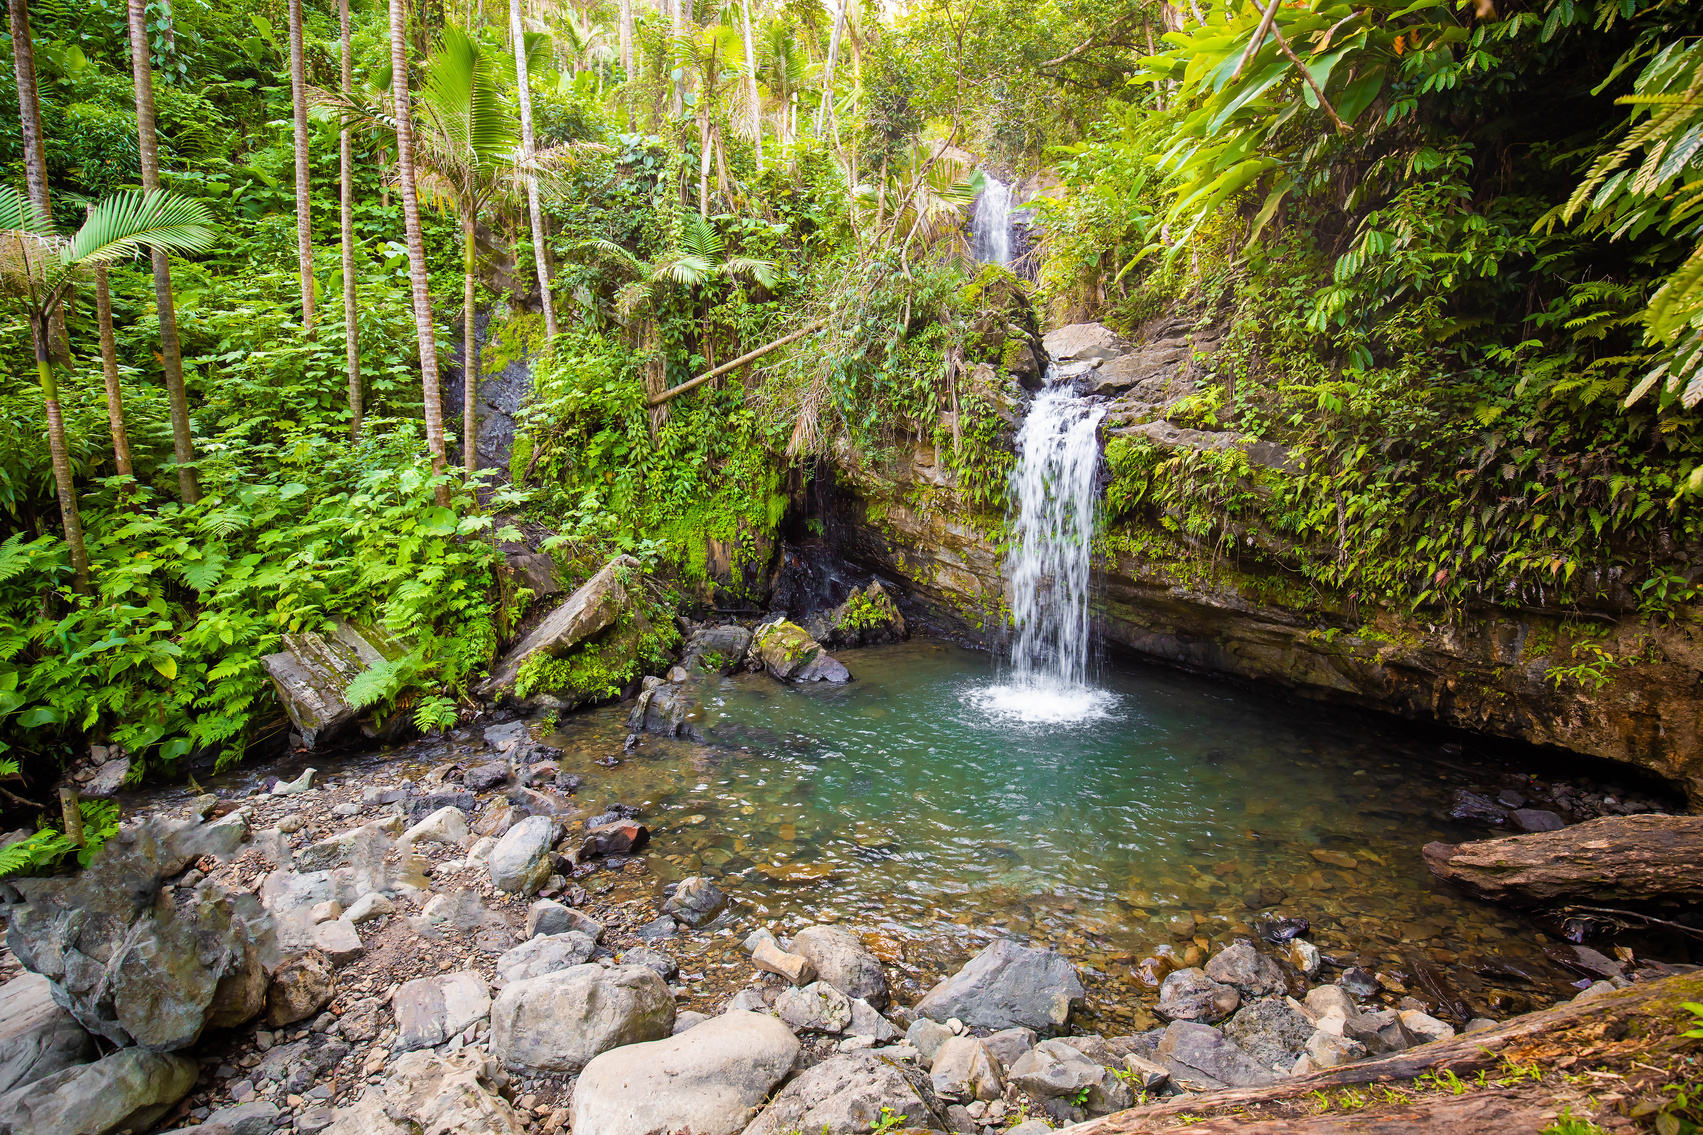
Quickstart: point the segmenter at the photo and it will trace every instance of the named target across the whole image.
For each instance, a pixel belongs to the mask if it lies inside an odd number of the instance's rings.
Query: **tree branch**
[[[819,319],[779,339],[775,340],[675,387],[649,398],[648,403],[652,407],[660,405],[721,375],[757,359],[778,348],[820,330],[826,323],[827,319]]]
[[[1275,16],[1280,0],[1270,0],[1259,25],[1235,70],[1227,81],[1226,86],[1233,85],[1241,76],[1261,47],[1268,31],[1272,28]]]
[[[1303,62],[1290,47],[1282,32],[1274,26],[1273,31],[1280,49],[1295,65],[1308,85],[1314,92],[1321,106],[1335,125],[1339,133],[1351,133],[1352,129],[1340,118]]]
[[[1102,46],[1131,46],[1121,41],[1107,38],[1096,39],[1090,38],[1071,50],[1060,56],[1040,63],[1037,67],[1044,68],[1054,67],[1084,54],[1089,51]],[[1133,10],[1116,20],[1103,31],[1108,37],[1125,23],[1133,19],[1139,12]]]

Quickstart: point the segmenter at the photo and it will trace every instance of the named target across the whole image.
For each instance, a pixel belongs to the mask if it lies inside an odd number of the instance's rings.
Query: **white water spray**
[[[1008,268],[1011,263],[1011,194],[1008,186],[984,172],[984,185],[977,202],[972,220],[972,237],[975,257],[979,262],[997,264]]]
[[[1105,717],[1111,696],[1087,684],[1092,629],[1089,609],[1092,547],[1098,504],[1096,478],[1100,457],[1097,430],[1106,408],[1079,395],[1069,383],[1055,383],[1049,371],[1047,388],[1036,396],[1017,436],[1019,458],[1010,480],[1010,494],[1017,512],[1007,567],[1015,632],[1007,681],[983,691],[976,700],[989,713],[1030,723],[1063,723]]]

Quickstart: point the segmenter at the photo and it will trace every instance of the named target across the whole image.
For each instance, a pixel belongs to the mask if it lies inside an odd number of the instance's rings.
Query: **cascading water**
[[[1016,510],[1012,547],[1006,564],[1015,632],[1006,680],[981,692],[975,699],[983,709],[998,716],[1039,723],[1060,723],[1104,717],[1111,696],[1087,683],[1092,630],[1089,609],[1092,546],[1098,503],[1096,478],[1100,457],[1097,430],[1106,408],[1080,395],[1069,382],[1058,382],[1049,370],[1047,387],[1035,397],[1017,436],[1019,457],[1010,479],[1010,494]]]
[[[984,184],[973,215],[971,232],[976,259],[983,263],[991,263],[1009,267],[1012,259],[1011,224],[1011,195],[1009,186],[984,172]]]

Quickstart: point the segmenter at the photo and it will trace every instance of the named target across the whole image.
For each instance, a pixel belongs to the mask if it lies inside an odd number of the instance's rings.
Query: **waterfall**
[[[1009,186],[983,171],[983,189],[977,201],[972,221],[973,252],[978,261],[1009,267],[1012,259],[1011,240],[1011,195]]]
[[[1112,697],[1088,684],[1092,624],[1089,610],[1092,544],[1098,507],[1097,473],[1101,454],[1096,433],[1106,407],[1077,393],[1070,381],[1059,382],[1049,369],[1046,388],[1035,397],[1017,436],[1018,461],[1010,477],[1010,495],[1015,516],[1007,565],[1014,633],[1006,681],[976,695],[974,700],[988,713],[1034,723],[1066,723],[1104,717]]]

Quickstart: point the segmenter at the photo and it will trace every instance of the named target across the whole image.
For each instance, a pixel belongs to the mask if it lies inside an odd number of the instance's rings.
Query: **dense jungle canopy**
[[[1039,327],[1097,318],[1134,339],[1160,317],[1226,328],[1212,379],[1170,421],[1282,439],[1294,461],[1255,468],[1240,449],[1179,453],[1121,437],[1108,448],[1107,541],[1202,565],[1260,555],[1308,587],[1446,619],[1473,603],[1676,617],[1697,594],[1703,455],[1703,8],[1669,0],[1235,0],[938,0],[834,6],[815,0],[338,0],[9,0],[8,68],[0,79],[0,291],[0,709],[0,766],[14,778],[102,740],[138,757],[133,776],[278,743],[283,724],[260,659],[285,635],[342,618],[385,629],[399,649],[351,688],[351,699],[427,730],[451,723],[532,597],[498,569],[504,547],[529,540],[578,577],[623,551],[689,595],[711,570],[707,548],[769,541],[797,493],[820,479],[875,477],[896,445],[932,441],[967,500],[999,516],[1011,454],[996,402],[965,380],[979,362],[1004,367],[1030,310]],[[505,468],[478,468],[467,363],[490,375],[525,357],[533,383]],[[1010,271],[973,261],[967,227],[976,193],[993,177],[1023,188],[1032,241]],[[665,401],[666,390],[798,331],[790,345]],[[1575,649],[1573,676],[1586,681],[1633,659]]]

